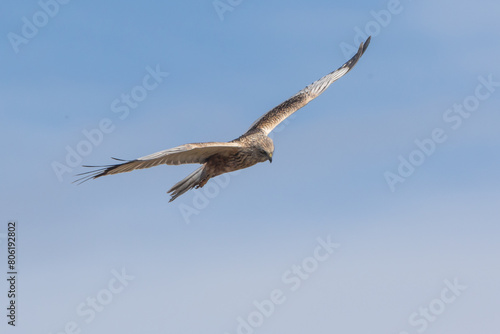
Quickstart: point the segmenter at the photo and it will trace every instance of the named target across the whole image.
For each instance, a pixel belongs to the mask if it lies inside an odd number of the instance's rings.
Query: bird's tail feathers
[[[206,165],[202,165],[202,166],[190,174],[185,178],[179,182],[174,185],[168,192],[171,196],[170,202],[171,202],[184,193],[191,189],[201,187],[208,181],[207,176],[205,169]]]

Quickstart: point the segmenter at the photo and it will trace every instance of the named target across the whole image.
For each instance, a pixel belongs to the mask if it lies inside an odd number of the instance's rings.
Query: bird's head
[[[265,136],[263,136],[259,142],[258,149],[258,153],[260,158],[262,162],[267,161],[271,162],[272,164],[272,159],[274,151],[274,146],[273,142],[269,137]]]

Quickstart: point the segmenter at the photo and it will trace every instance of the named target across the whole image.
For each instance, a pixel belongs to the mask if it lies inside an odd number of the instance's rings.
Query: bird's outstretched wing
[[[116,164],[101,166],[83,166],[97,169],[79,174],[80,178],[74,181],[80,183],[103,176],[133,171],[133,170],[154,167],[162,164],[173,165],[197,163],[203,164],[210,156],[216,154],[230,154],[238,151],[242,148],[238,143],[232,142],[228,143],[222,142],[208,142],[206,143],[197,143],[187,144],[176,147],[155,153],[133,160],[124,160],[113,158],[113,159],[124,162]]]
[[[292,97],[274,108],[255,121],[247,132],[252,132],[259,129],[268,134],[280,123],[292,114],[304,106],[324,92],[332,83],[343,76],[353,68],[368,47],[371,37],[370,37],[363,43],[361,43],[357,52],[352,58],[336,70],[309,85]]]

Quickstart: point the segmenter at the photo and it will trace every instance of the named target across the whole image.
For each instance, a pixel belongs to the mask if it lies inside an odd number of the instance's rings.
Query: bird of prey
[[[309,85],[290,98],[266,113],[251,125],[247,132],[232,141],[226,142],[211,142],[187,144],[158,152],[133,160],[124,160],[112,158],[121,162],[117,164],[102,166],[85,166],[99,169],[79,174],[84,176],[75,181],[80,183],[99,177],[152,167],[164,164],[173,165],[198,163],[202,166],[173,186],[168,192],[171,196],[170,202],[191,189],[202,187],[213,177],[226,173],[250,167],[258,163],[267,161],[272,162],[274,148],[273,141],[267,136],[275,127],[292,114],[320,95],[335,81],[343,76],[353,68],[368,47],[371,36],[365,42],[360,44],[358,51],[354,56],[339,68]]]

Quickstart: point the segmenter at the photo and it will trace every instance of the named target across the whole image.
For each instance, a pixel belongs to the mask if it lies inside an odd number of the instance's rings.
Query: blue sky
[[[1,259],[6,259],[6,232],[8,220],[18,220],[19,286],[17,329],[7,325],[3,314],[1,327],[6,333],[277,333],[464,333],[498,331],[499,288],[499,205],[500,85],[497,1],[473,1],[228,1],[151,2],[111,1],[100,3],[40,1],[4,1],[1,7],[0,132],[3,157],[0,225]],[[164,166],[99,179],[77,186],[71,183],[83,164],[108,164],[111,157],[132,159],[189,142],[226,141],[238,137],[262,114],[337,67],[352,55],[343,52],[367,34],[373,35],[370,47],[354,69],[272,134],[276,149],[273,161],[210,181],[204,189],[189,192],[170,204],[166,190],[197,167],[193,166]],[[7,282],[3,280],[0,304],[7,305]],[[69,151],[82,152],[70,167],[67,160]],[[338,246],[331,254],[322,245],[329,239]],[[127,104],[127,95],[137,99]]]

